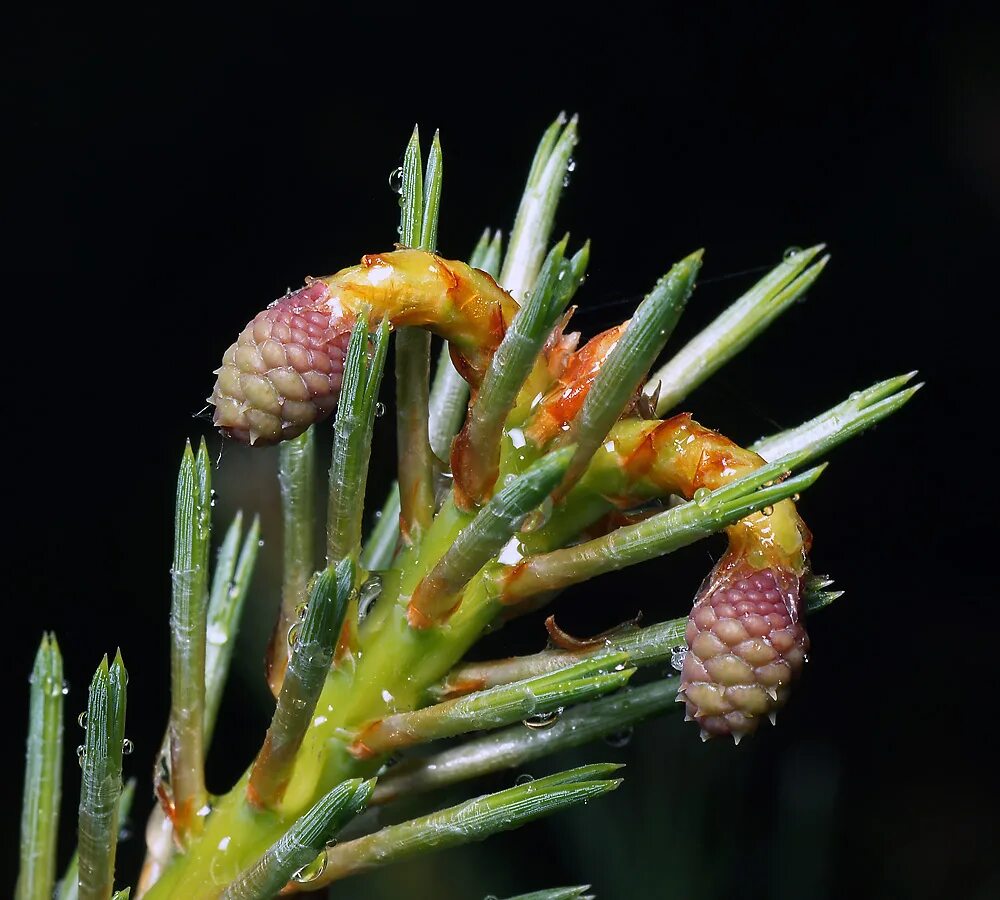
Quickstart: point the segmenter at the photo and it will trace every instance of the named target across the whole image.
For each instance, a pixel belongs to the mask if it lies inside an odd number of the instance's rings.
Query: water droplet
[[[783,252],[783,258],[785,262],[792,261],[802,250],[802,248],[797,246],[790,246]]]
[[[774,511],[774,507],[770,505],[763,507],[762,512],[764,516],[771,516]]]
[[[125,738],[122,743],[122,752],[125,757],[132,754],[134,750],[134,744],[131,739]]]
[[[316,880],[323,874],[327,866],[327,856],[325,851],[322,852],[311,861],[294,873],[291,879],[297,883],[306,884]]]
[[[559,707],[551,711],[537,714],[524,719],[523,724],[530,729],[537,730],[541,730],[549,728],[556,724],[563,711],[563,707]]]
[[[229,636],[224,627],[216,623],[212,623],[207,626],[206,637],[208,643],[214,646],[222,646],[228,642]]]
[[[219,842],[218,847],[219,852],[214,855],[210,863],[209,874],[213,883],[218,886],[225,886],[231,883],[241,871],[240,862],[235,851],[235,847],[231,845],[231,836],[227,835]]]
[[[515,780],[515,785],[524,785],[533,782],[534,780],[533,776],[527,773],[519,774]]]
[[[359,591],[358,604],[358,617],[359,621],[364,620],[369,613],[373,604],[381,594],[383,585],[381,576],[377,574],[373,574],[363,583]]]
[[[61,688],[61,694],[64,696],[68,695],[70,691],[70,687],[68,682],[63,681]]]
[[[394,697],[392,693],[386,689],[381,690],[381,696],[384,702],[388,704],[392,703],[394,701]]]
[[[296,606],[295,611],[296,616],[296,620],[300,622],[304,620],[306,616],[308,609],[308,603],[304,602]]]
[[[523,559],[525,548],[516,536],[510,539],[497,556],[497,561],[504,565],[515,565]]]
[[[710,503],[711,497],[711,492],[708,488],[700,487],[694,493],[693,498],[696,504],[700,508],[705,508]]]
[[[265,540],[262,539],[258,540],[258,547],[261,548],[263,547],[265,542],[263,541]]]
[[[575,171],[577,165],[575,159],[570,158],[567,164],[567,171],[571,173]]]
[[[550,496],[543,501],[541,505],[526,516],[521,525],[520,530],[522,532],[528,533],[536,531],[544,527],[550,519],[554,508],[554,502]]]
[[[380,401],[376,403],[374,413],[376,418],[380,418],[385,415],[386,409],[385,404]]]
[[[402,166],[400,166],[390,172],[388,179],[388,183],[391,190],[395,193],[401,195],[403,190],[403,177],[404,171]]]
[[[610,733],[604,737],[605,743],[614,748],[622,748],[629,744],[635,730],[630,726],[622,730]]]
[[[686,657],[688,651],[686,647],[678,647],[672,653],[670,663],[673,669],[680,672],[683,668]]]
[[[85,710],[78,715],[77,720],[78,726],[81,728],[86,729],[87,723],[88,712]]]
[[[79,766],[82,768],[84,764],[86,753],[85,746],[81,744],[76,749],[76,753],[78,761]]]
[[[300,626],[299,623],[294,623],[289,629],[287,633],[287,642],[290,648],[294,646],[298,636]]]

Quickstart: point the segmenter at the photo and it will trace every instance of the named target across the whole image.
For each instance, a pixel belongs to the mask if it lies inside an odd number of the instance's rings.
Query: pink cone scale
[[[275,443],[298,436],[334,411],[340,390],[347,344],[358,313],[366,310],[373,323],[386,316],[393,327],[408,326],[424,327],[448,341],[453,363],[470,384],[476,388],[518,307],[516,303],[489,275],[456,260],[447,260],[426,251],[401,249],[362,257],[361,263],[322,278],[309,279],[306,286],[277,300],[252,319],[225,355],[210,402],[215,406],[214,422],[228,437],[258,445]]]
[[[686,704],[686,717],[700,724],[702,738],[731,735],[737,743],[744,736],[755,731],[763,717],[773,718],[788,699],[791,683],[801,674],[810,642],[800,615],[798,576],[770,568],[755,571],[743,566],[703,592],[695,603],[686,626],[687,653],[684,660],[678,699]]]
[[[341,385],[345,355],[353,321],[351,316],[332,316],[321,308],[330,290],[323,281],[316,281],[277,300],[251,320],[225,354],[222,366],[214,372],[218,377],[210,402],[216,407],[215,422],[227,436],[256,445],[272,444],[298,436],[312,424],[328,416],[335,408]]]

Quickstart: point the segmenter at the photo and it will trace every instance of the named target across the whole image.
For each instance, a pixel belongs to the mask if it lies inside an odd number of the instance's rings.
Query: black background
[[[927,386],[899,416],[834,454],[830,469],[801,505],[816,537],[814,563],[849,593],[812,623],[813,661],[779,726],[740,746],[704,745],[674,717],[641,727],[626,748],[601,745],[531,768],[537,774],[586,759],[627,761],[626,783],[612,798],[476,847],[431,857],[332,892],[339,896],[476,898],[589,880],[600,897],[985,897],[1000,886],[993,857],[996,707],[992,476],[996,458],[992,375],[1000,173],[997,17],[971,6],[867,7],[704,4],[647,11],[620,5],[541,12],[494,5],[407,15],[376,6],[305,13],[132,11],[115,16],[40,6],[8,31],[13,107],[9,109],[5,340],[7,696],[1,870],[14,873],[28,670],[43,627],[58,631],[69,678],[63,861],[72,843],[77,715],[99,655],[121,645],[130,671],[129,770],[145,779],[166,718],[168,581],[174,469],[185,436],[211,432],[199,411],[221,352],[254,311],[308,274],[325,274],[392,243],[398,210],[386,183],[414,123],[443,134],[446,174],[440,245],[444,255],[465,256],[485,224],[508,228],[538,135],[561,108],[581,113],[578,164],[556,223],[595,250],[577,323],[588,334],[613,324],[671,263],[699,245],[707,248],[703,278],[676,339],[685,340],[742,291],[789,246],[827,241],[834,260],[810,296],[686,403],[700,420],[742,441],[794,424],[878,379],[919,367]],[[273,452],[226,447],[216,477],[219,527],[238,506],[264,513],[264,560],[208,772],[220,791],[246,764],[269,718],[260,667],[280,559]],[[558,602],[561,625],[584,633],[644,612],[648,621],[681,614],[719,545],[709,543],[583,587]],[[543,642],[539,617],[492,638],[484,653],[534,650]],[[391,476],[391,415],[380,421],[372,490]],[[139,836],[121,846],[122,872],[131,879],[141,852]]]

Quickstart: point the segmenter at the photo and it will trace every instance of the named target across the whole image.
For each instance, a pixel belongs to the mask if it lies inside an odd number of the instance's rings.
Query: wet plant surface
[[[398,318],[391,297],[347,303],[345,275],[312,282],[324,303],[339,295],[341,354],[329,364],[343,380],[339,409],[294,407],[297,382],[235,365],[236,402],[263,413],[279,397],[279,450],[196,443],[182,467],[172,577],[172,702],[156,770],[164,896],[184,866],[231,896],[265,896],[283,882],[316,887],[383,861],[387,869],[346,882],[345,889],[391,896],[394,868],[421,877],[447,860],[462,895],[481,896],[491,883],[490,860],[470,846],[422,861],[424,854],[561,809],[561,815],[526,830],[550,865],[519,881],[497,868],[492,883],[516,887],[591,879],[601,897],[662,884],[644,863],[594,874],[597,857],[693,859],[720,839],[717,809],[745,822],[760,799],[785,812],[760,836],[675,882],[683,895],[724,893],[740,863],[793,847],[821,873],[843,805],[863,784],[826,745],[826,733],[864,727],[857,713],[821,688],[841,644],[860,660],[870,654],[844,601],[818,615],[841,585],[854,597],[862,577],[892,559],[915,562],[906,547],[908,495],[884,464],[881,485],[836,475],[841,458],[853,473],[908,448],[927,393],[856,449],[839,450],[815,491],[811,487],[834,444],[887,416],[910,398],[915,379],[905,375],[872,384],[800,429],[783,430],[737,408],[734,429],[761,458],[781,464],[762,474],[736,448],[669,414],[690,407],[706,424],[730,426],[726,397],[749,363],[778,375],[767,392],[742,391],[787,425],[927,356],[891,350],[828,379],[822,390],[780,373],[789,337],[808,320],[844,254],[823,275],[823,250],[805,246],[754,251],[775,265],[734,279],[740,266],[712,268],[713,249],[683,258],[683,228],[669,240],[698,288],[689,302],[684,290],[640,293],[653,278],[617,272],[615,297],[601,287],[601,243],[578,240],[589,224],[573,201],[582,171],[591,175],[586,114],[583,142],[566,162],[559,186],[571,175],[568,244],[539,238],[536,275],[519,284],[510,235],[490,231],[467,262],[492,273],[521,305],[500,313],[503,338],[478,360],[468,350],[486,346],[474,319],[454,322],[436,300],[423,313],[437,338]],[[154,640],[120,639],[133,680],[128,707],[110,685],[124,675],[111,653],[86,702],[77,631],[49,616],[67,660],[47,638],[39,652],[35,684],[55,684],[57,667],[71,668],[70,693],[36,690],[33,737],[62,749],[37,755],[30,859],[52,855],[54,760],[68,757],[56,878],[77,840],[66,830],[81,775],[85,794],[78,867],[93,896],[105,896],[115,841],[116,773],[142,775],[158,743],[143,722],[167,714],[164,697],[147,693]],[[429,250],[455,254],[472,243],[449,224],[463,168],[450,139],[444,204],[433,203],[435,177],[414,176],[412,147],[388,191],[403,190],[399,241],[414,251],[384,251],[363,270],[405,282]],[[756,560],[764,581],[722,559],[685,622],[703,552],[653,559],[727,527],[736,561]],[[117,886],[134,881],[149,794],[143,776],[119,856]],[[322,255],[333,268],[390,243],[382,232],[335,240]],[[487,623],[559,591],[544,650],[541,613],[510,621],[469,645]],[[582,307],[565,329],[585,335],[558,375],[560,347],[543,341],[568,304]],[[864,585],[866,628],[882,634],[891,608],[874,576]],[[694,440],[718,481],[689,480],[677,443]],[[808,541],[796,521],[800,504],[817,536],[816,564],[838,576],[834,587],[805,568]],[[473,382],[473,412],[467,413],[465,380],[439,361],[440,336],[465,350],[458,367]],[[234,302],[222,342],[281,285]],[[865,549],[841,530],[850,520],[883,532],[879,546]],[[765,728],[734,749],[697,741],[698,730],[738,737]],[[261,638],[281,594],[281,613],[267,649],[266,683],[260,676]],[[784,701],[809,656],[814,659],[773,732],[765,719]],[[676,821],[668,810],[684,813],[684,829],[636,834],[635,823]],[[148,635],[165,633],[163,602],[148,604]],[[541,351],[552,381],[527,392]],[[752,784],[744,776],[774,752],[767,782]],[[486,846],[502,856],[519,838],[498,834]],[[304,417],[318,420],[301,438],[284,431]],[[882,721],[919,712],[905,697]],[[576,296],[562,297],[541,278],[574,285]],[[422,240],[441,214],[443,240]],[[291,271],[324,270],[309,259],[291,264]],[[643,302],[631,328],[614,325]],[[609,326],[617,330],[592,346],[583,342]],[[776,892],[796,893],[769,869]],[[793,307],[808,291],[814,302],[802,312]],[[399,493],[388,489],[394,455]],[[86,705],[85,732],[71,723]],[[639,626],[616,627],[644,610]],[[705,347],[714,365],[697,365]]]

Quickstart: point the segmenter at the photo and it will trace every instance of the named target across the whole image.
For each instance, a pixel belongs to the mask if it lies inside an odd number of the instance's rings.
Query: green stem
[[[492,497],[469,524],[458,534],[453,543],[413,592],[408,614],[411,625],[417,628],[427,628],[440,623],[452,612],[465,585],[498,552],[520,526],[525,516],[546,499],[562,477],[574,450],[570,447],[548,454]]]
[[[744,348],[809,289],[821,273],[830,257],[825,257],[806,271],[808,265],[822,249],[822,244],[790,255],[690,341],[669,361],[649,378],[645,391],[648,396],[659,390],[655,414],[663,415]]]
[[[680,318],[694,287],[703,251],[699,250],[673,266],[638,307],[627,327],[601,368],[583,404],[569,431],[560,436],[560,444],[577,443],[576,453],[568,469],[559,493],[564,495],[583,473],[597,449],[626,408],[653,362],[662,350]]]
[[[422,759],[395,767],[380,780],[372,799],[373,804],[389,803],[400,797],[431,791],[484,775],[521,766],[557,752],[582,745],[633,726],[642,720],[680,708],[676,702],[679,678],[670,678],[626,690],[604,698],[569,709],[540,728],[516,725],[491,733]]]
[[[507,898],[507,900],[594,900],[593,896],[583,896],[590,887],[590,885],[577,886],[542,890]]]
[[[679,678],[668,678],[579,705],[546,722],[542,729],[514,725],[394,768],[380,780],[371,802],[377,804],[389,803],[398,798],[434,790],[505,769],[519,767],[546,756],[627,730],[647,718],[680,709],[676,702]],[[611,654],[623,654],[628,665],[652,667],[670,661],[676,651],[686,647],[686,616],[639,629],[623,629],[594,639],[591,645],[574,651],[547,650],[531,655],[457,666],[433,693],[442,696],[501,685],[542,674],[564,671],[583,657],[600,657],[606,662]],[[810,616],[840,597],[843,592],[826,590],[832,582],[829,578],[811,577],[804,584],[803,601]]]
[[[871,427],[898,410],[922,387],[922,383],[903,389],[917,373],[911,372],[876,384],[864,390],[853,394],[840,404],[799,426],[757,441],[749,448],[769,460],[776,460],[809,449],[814,455],[832,448]]]
[[[574,115],[566,124],[565,114],[561,114],[545,133],[535,154],[510,237],[499,283],[518,300],[523,300],[526,292],[531,290],[539,271],[552,230],[556,208],[562,192],[572,153],[578,139],[577,130],[578,117]]]
[[[306,882],[315,876],[307,872],[313,862],[344,825],[363,810],[373,790],[375,780],[352,779],[343,782],[323,797],[276,842],[263,855],[249,870],[243,873],[225,889],[219,900],[271,900],[291,880]]]
[[[109,900],[113,891],[116,849],[118,837],[118,815],[120,795],[122,791],[122,762],[126,705],[127,675],[119,652],[110,666],[105,655],[91,682],[88,700],[85,741],[81,758],[82,771],[78,834],[78,900]]]
[[[447,461],[450,457],[451,442],[460,429],[466,413],[469,395],[469,385],[456,370],[451,360],[448,345],[442,347],[438,360],[429,400],[429,440],[434,453],[442,460]],[[486,228],[469,259],[469,264],[496,277],[501,253],[501,234],[498,230],[491,240],[490,229]]]
[[[207,616],[206,643],[205,700],[205,747],[210,745],[232,659],[237,632],[259,549],[260,533],[260,520],[256,515],[243,541],[238,558],[235,553],[242,520],[241,514],[236,515],[219,554]]]
[[[368,315],[361,315],[354,327],[346,354],[342,387],[335,423],[335,433],[330,472],[327,526],[327,557],[331,564],[348,557],[356,559],[360,555],[362,518],[378,392],[384,367],[389,335],[388,321],[383,320],[373,334],[372,358],[368,359]]]
[[[583,767],[543,778],[496,793],[482,796],[444,810],[383,829],[371,835],[327,849],[327,863],[324,874],[308,885],[309,890],[322,888],[334,881],[377,867],[404,860],[414,855],[457,846],[484,839],[490,835],[520,827],[529,822],[579,803],[586,803],[618,787],[620,780],[602,778],[619,767],[608,764]]]
[[[200,831],[202,817],[196,813],[208,804],[204,778],[206,651],[211,494],[209,456],[203,439],[196,458],[189,443],[185,449],[178,478],[173,565],[171,571],[173,593],[171,611],[171,704],[169,732],[171,784],[175,809],[174,821],[181,839],[185,840],[188,833]]]
[[[315,515],[316,481],[316,433],[314,428],[310,428],[299,437],[281,443],[279,450],[279,482],[282,504],[283,530],[283,561],[281,605],[273,639],[269,648],[268,673],[272,691],[276,693],[280,685],[288,659],[288,645],[284,636],[295,620],[297,608],[304,602],[307,585],[316,567]]]
[[[477,396],[469,411],[466,423],[451,453],[457,488],[468,505],[481,503],[493,489],[499,469],[500,445],[505,423],[521,388],[531,372],[550,332],[568,299],[557,287],[568,240],[567,236],[553,248],[546,259],[534,290],[517,312],[490,363]]]
[[[78,892],[79,858],[78,853],[75,849],[55,893],[55,900],[78,900]],[[118,816],[119,830],[128,819],[134,798],[136,785],[136,778],[132,777],[126,782],[121,793],[118,806]],[[160,813],[160,808],[156,807],[153,814]],[[45,900],[49,900],[54,896],[50,893]]]
[[[650,666],[666,662],[677,649],[686,645],[685,634],[686,618],[677,618],[642,628],[624,626],[585,642],[576,650],[551,649],[532,654],[482,662],[464,663],[454,668],[440,684],[431,688],[429,693],[436,698],[452,697],[545,674],[563,671],[584,658],[622,654],[629,666]]]
[[[428,432],[431,335],[421,328],[400,328],[396,340],[397,430],[397,454],[399,494],[401,510],[399,520],[404,539],[409,543],[418,542],[434,514],[434,498],[432,454]],[[442,156],[439,135],[435,132],[425,177],[422,168],[418,129],[415,127],[405,154],[403,169],[403,191],[400,232],[403,246],[432,251],[436,245],[442,181]]]
[[[330,568],[316,576],[309,597],[306,614],[295,641],[274,714],[262,748],[252,770],[248,791],[254,806],[273,806],[281,797],[318,700],[333,659],[336,640],[340,632],[354,587],[354,564],[348,557],[334,569]]]
[[[597,659],[585,660],[563,668],[556,673],[542,674],[413,711],[388,716],[369,725],[352,745],[352,751],[361,758],[385,754],[412,745],[455,736],[472,731],[495,728],[534,716],[543,715],[623,687],[634,673],[634,669],[625,669],[626,654],[606,654]]]
[[[361,555],[361,566],[368,571],[380,571],[389,567],[395,557],[399,540],[399,526],[400,502],[398,484],[394,482],[382,508],[377,515],[376,523],[369,536]]]
[[[438,233],[439,215],[443,182],[443,156],[439,131],[435,130],[427,162],[424,182],[421,230],[419,248],[431,252],[436,252]]]
[[[541,593],[561,589],[604,573],[642,562],[673,551],[716,532],[750,514],[805,490],[816,481],[824,467],[817,467],[789,480],[758,490],[765,467],[752,474],[701,497],[652,516],[634,525],[620,527],[602,537],[573,546],[526,558],[513,567],[504,578],[504,602],[514,604]]]
[[[419,127],[415,125],[405,151],[402,172],[400,231],[400,243],[405,247],[414,248],[421,246],[423,211],[423,175],[419,136]]]
[[[397,444],[398,489],[400,500],[400,526],[404,539],[409,543],[419,542],[434,515],[434,499],[432,453],[428,429],[429,405],[429,379],[431,336],[428,331],[418,328],[400,328],[396,336]]]
[[[54,634],[44,634],[36,655],[30,680],[29,719],[20,837],[20,869],[15,893],[17,900],[51,900],[55,878],[55,860],[61,793],[64,689],[62,657]]]

